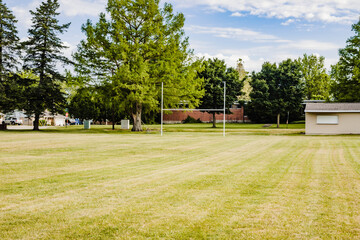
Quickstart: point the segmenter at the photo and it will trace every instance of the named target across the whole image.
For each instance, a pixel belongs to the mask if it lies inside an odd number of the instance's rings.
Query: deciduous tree
[[[331,75],[335,82],[332,88],[335,100],[345,102],[351,102],[360,101],[360,18],[357,23],[352,25],[352,29],[355,33],[355,35],[349,38],[346,42],[347,43],[345,48],[339,50],[340,59],[336,65],[332,66]]]
[[[305,88],[305,98],[308,100],[328,100],[330,97],[331,80],[330,76],[326,72],[324,65],[324,60],[326,59],[322,56],[319,57],[315,55],[310,55],[304,54],[303,57],[298,59],[299,63],[300,63],[303,80]]]
[[[232,68],[227,68],[225,62],[216,58],[214,59],[209,59],[203,62],[205,68],[197,75],[204,79],[204,83],[205,95],[201,100],[202,102],[200,106],[201,109],[222,109],[224,106],[224,82],[226,82],[226,104],[227,112],[230,113],[229,109],[234,102],[238,100],[238,98],[241,94],[241,90],[243,86],[243,82],[239,76],[239,72]],[[222,112],[211,111],[213,118],[213,127],[216,128],[216,121],[215,114]]]
[[[257,122],[268,122],[277,119],[277,126],[279,127],[281,116],[286,116],[288,112],[292,118],[295,119],[301,116],[303,95],[304,91],[303,85],[301,81],[301,75],[299,62],[288,59],[280,63],[279,66],[267,62],[262,65],[261,71],[257,73],[253,72],[251,85],[252,91],[250,95],[251,99],[248,109],[248,114],[251,120]]]
[[[109,0],[106,9],[110,18],[106,18],[104,13],[100,14],[99,22],[93,25],[89,20],[82,28],[87,38],[80,43],[77,52],[74,56],[77,61],[76,71],[82,76],[86,76],[96,83],[110,83],[118,97],[122,96],[122,107],[133,117],[133,131],[142,131],[141,118],[143,112],[159,109],[159,102],[162,81],[165,86],[165,106],[178,106],[182,99],[192,106],[199,104],[198,97],[202,97],[201,82],[196,75],[196,70],[199,66],[199,62],[193,62],[190,57],[192,52],[188,48],[188,40],[184,36],[183,26],[185,20],[183,14],[174,14],[172,6],[166,3],[162,9],[159,6],[159,0]]]

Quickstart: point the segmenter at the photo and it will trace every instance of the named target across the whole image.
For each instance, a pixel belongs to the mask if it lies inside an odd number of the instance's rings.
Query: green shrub
[[[190,116],[189,116],[184,120],[181,122],[186,123],[202,123],[202,122],[199,117],[197,120]]]
[[[39,126],[46,126],[47,125],[47,121],[45,120],[39,120]]]

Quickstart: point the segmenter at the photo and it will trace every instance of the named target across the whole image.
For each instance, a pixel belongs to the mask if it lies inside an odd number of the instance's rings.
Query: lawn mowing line
[[[183,168],[189,168],[188,164],[193,165],[193,163],[185,163],[185,164],[182,169],[178,167],[184,164],[178,164],[180,165],[173,166],[165,170],[157,170],[153,173],[151,173],[145,176],[143,175],[139,175],[138,179],[136,178],[132,178],[128,181],[125,182],[126,185],[132,184],[129,182],[134,182],[138,184],[139,184],[139,179],[149,179],[152,175],[154,176],[161,175],[161,174],[169,171],[170,170],[175,169],[179,172],[183,171]],[[204,159],[201,163],[204,163],[208,161],[208,160]],[[92,185],[98,185],[101,183],[96,183]],[[119,182],[119,184],[124,184],[124,182]],[[39,197],[38,193],[37,195],[36,193],[36,197]],[[223,157],[220,154],[219,158]],[[218,152],[221,152],[221,150],[218,150]],[[115,180],[115,182],[118,182],[118,180]],[[75,190],[73,191],[77,191],[79,190]],[[108,181],[107,184],[109,184]],[[13,207],[16,208],[16,206]],[[85,187],[80,187],[83,188]],[[206,154],[205,152],[204,154]],[[88,185],[87,187],[89,187]],[[191,166],[190,167],[191,169]]]
[[[344,141],[342,141],[342,144],[344,144],[344,151],[346,155],[346,159],[353,169],[359,176],[360,174],[360,152],[359,150],[360,146],[360,142],[357,138],[358,141],[357,142],[353,141],[350,143],[348,143]]]
[[[306,192],[306,188],[300,186],[306,186],[310,180],[311,170],[309,166],[314,155],[314,152],[302,151],[311,144],[303,141],[301,142],[294,142],[289,144],[301,146],[296,152],[290,151],[294,148],[292,146],[288,147],[284,146],[286,152],[290,153],[292,156],[282,156],[283,160],[288,158],[289,163],[278,184],[273,190],[272,194],[265,198],[267,199],[262,199],[262,203],[254,209],[249,209],[248,211],[251,217],[245,217],[252,219],[257,219],[257,226],[266,226],[261,232],[257,227],[244,229],[240,228],[238,232],[242,232],[244,237],[249,237],[253,234],[262,239],[275,238],[273,239],[294,238],[304,237],[303,229],[299,229],[299,226],[305,222],[298,222],[299,216],[303,217],[300,209],[306,209],[303,205],[305,196],[301,196]],[[241,219],[237,219],[239,224],[244,226],[249,225],[246,223],[241,223]]]
[[[41,181],[41,184],[43,184],[42,181],[47,179],[38,179],[36,180]],[[147,162],[152,162],[152,160],[148,158],[146,161]],[[12,185],[8,187],[11,187],[13,189],[14,189],[14,185],[12,183]],[[68,175],[68,173],[64,174],[60,174],[63,176]],[[209,153],[205,152],[203,154],[207,155]],[[173,166],[176,168],[178,168],[179,163],[177,166]],[[69,174],[70,180],[71,181],[72,181],[71,177]],[[37,194],[34,196],[39,197],[39,195]],[[91,172],[88,174],[86,175],[90,175],[92,174]],[[144,177],[141,175],[141,176],[139,174],[140,178]],[[24,182],[20,182],[22,183],[18,183],[20,184],[24,184]],[[144,166],[148,166],[149,165],[143,164]],[[77,174],[80,172],[78,171],[75,173]],[[104,170],[102,166],[101,170]],[[49,176],[52,178],[55,176]],[[190,161],[190,157],[188,160]],[[124,164],[120,164],[118,165],[122,165]],[[138,169],[137,169],[138,171],[140,170]],[[102,174],[102,173],[103,172],[99,173]],[[30,184],[33,185],[33,183]],[[159,173],[154,173],[157,174]],[[85,180],[87,179],[86,177]],[[221,151],[220,149],[219,151]],[[126,164],[128,164],[127,162]],[[137,162],[136,164],[138,164]],[[48,194],[47,192],[46,194]],[[82,170],[83,172],[83,169]]]
[[[242,234],[240,235],[232,235],[237,236],[250,237],[253,232],[249,229],[245,229],[241,227],[244,223],[244,217],[252,219],[260,219],[259,222],[266,215],[267,211],[262,211],[258,208],[263,208],[263,206],[267,206],[272,200],[276,195],[275,189],[278,189],[282,182],[284,182],[290,170],[295,164],[295,160],[290,160],[288,154],[282,152],[275,161],[269,164],[269,168],[264,172],[260,172],[252,182],[256,184],[255,187],[258,188],[262,186],[268,186],[265,188],[259,188],[266,191],[265,192],[257,193],[262,195],[260,199],[257,198],[257,194],[250,194],[247,201],[253,203],[247,205],[230,218],[230,223],[225,221],[224,224],[230,229],[236,231],[236,234]],[[284,166],[284,162],[286,167],[281,167],[281,172],[275,172],[271,170],[275,168],[278,169],[277,165]],[[296,152],[291,152],[297,156],[302,154],[301,150],[297,150]],[[257,232],[260,230],[252,229],[253,231]],[[224,238],[231,238],[231,236],[227,236]],[[266,238],[266,236],[262,236],[262,238]],[[270,230],[268,227],[266,231]]]
[[[334,223],[333,225],[337,232],[343,233],[347,233],[350,238],[360,238],[360,228],[359,230],[360,219],[359,210],[360,202],[358,197],[360,193],[360,178],[358,172],[354,168],[354,167],[348,159],[358,155],[349,154],[351,155],[343,154],[348,152],[349,146],[345,143],[341,149],[337,147],[333,148],[333,153],[328,155],[334,169],[333,190],[329,193],[332,201],[331,208],[332,218]]]
[[[205,214],[205,219],[200,219],[197,225],[196,223],[194,227],[196,228],[198,224],[203,224],[200,222],[205,221],[205,222],[214,217],[211,217],[217,215],[221,213],[222,217],[225,214],[218,211],[220,210],[216,207],[222,206],[220,207],[222,208],[227,205],[227,199],[223,200],[220,194],[217,201],[213,201],[215,202],[215,209],[210,213]],[[272,176],[275,173],[272,171],[270,166],[270,170],[266,171],[262,171],[262,169],[259,169],[259,175],[254,175],[252,180],[250,181],[258,184],[258,179],[256,178],[264,172]],[[283,161],[284,159],[288,159],[286,155],[279,160],[272,163],[270,163],[264,168],[269,168],[269,166],[275,165],[276,166],[277,165],[279,161]],[[242,192],[247,192],[254,187],[250,184],[246,186],[245,185],[245,189],[242,189]],[[257,197],[252,194],[247,198],[245,197],[247,200],[251,202],[251,198]],[[275,178],[267,178],[264,180],[268,183],[269,183],[269,179],[273,180]],[[231,176],[227,175],[226,177],[233,180],[233,176]],[[231,236],[222,236],[222,238],[231,238]],[[198,203],[200,199],[196,198],[196,203]],[[275,183],[271,185],[273,186],[272,187],[276,186],[276,180]],[[214,237],[216,237],[214,236],[206,236],[211,238]],[[225,232],[228,230],[221,229]],[[208,210],[211,206],[207,206]],[[231,181],[226,181],[229,182],[233,182]],[[226,212],[226,208],[224,211]],[[232,211],[230,211],[231,215]],[[218,220],[217,223],[219,224]],[[219,229],[221,226],[220,224]],[[285,171],[286,173],[286,168]],[[216,235],[217,238],[218,236]],[[240,194],[241,195],[241,191]]]

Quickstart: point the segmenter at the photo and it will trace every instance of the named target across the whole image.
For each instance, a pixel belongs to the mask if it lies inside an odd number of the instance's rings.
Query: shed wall
[[[341,134],[360,134],[360,113],[305,113],[306,120],[305,131],[307,135],[320,135]],[[317,115],[323,115],[332,116],[337,115],[339,119],[339,124],[317,124]]]

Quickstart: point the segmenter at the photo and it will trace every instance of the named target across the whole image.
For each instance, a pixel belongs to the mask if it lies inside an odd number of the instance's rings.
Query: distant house
[[[305,110],[305,116],[306,120],[305,133],[308,135],[323,135],[346,134],[360,134],[360,103],[307,103]]]
[[[50,112],[46,110],[40,117],[40,120],[44,120],[46,121],[46,125],[51,126],[65,126],[65,121],[66,117],[64,115],[58,114],[53,114]]]

